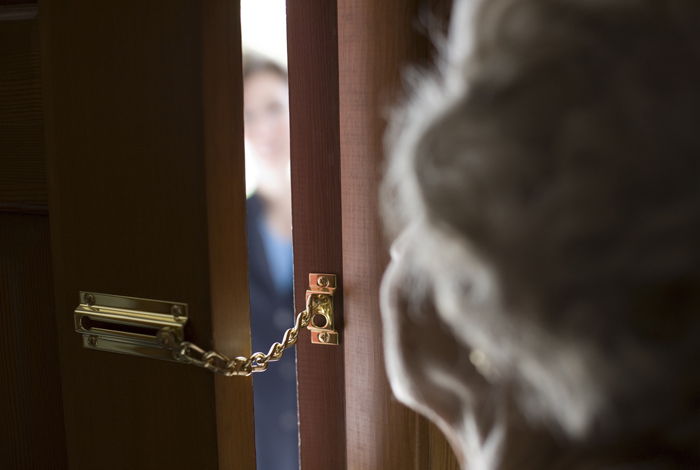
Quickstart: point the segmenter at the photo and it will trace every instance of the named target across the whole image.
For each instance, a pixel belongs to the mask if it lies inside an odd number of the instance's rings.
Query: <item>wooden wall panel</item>
[[[321,0],[306,0],[287,2],[288,57],[290,102],[291,160],[295,305],[298,312],[304,309],[309,272],[337,274],[340,287],[336,296],[336,321],[342,332],[343,321],[342,288],[343,283],[340,184],[340,143],[339,139],[337,10],[335,1]],[[342,346],[311,345],[309,332],[304,330],[297,344],[297,365],[301,469],[309,470],[346,469],[344,371]],[[340,342],[346,341],[341,331]]]
[[[429,66],[432,49],[425,26],[438,27],[446,20],[450,2],[370,0],[338,0],[341,160],[345,326],[344,332],[348,469],[384,469],[447,470],[457,467],[457,461],[437,428],[393,399],[384,368],[378,295],[381,278],[388,259],[388,250],[383,235],[378,213],[378,189],[383,162],[382,141],[387,111],[402,97],[401,74],[409,64]]]

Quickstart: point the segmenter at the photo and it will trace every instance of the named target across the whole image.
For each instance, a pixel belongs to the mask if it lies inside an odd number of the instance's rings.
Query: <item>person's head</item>
[[[389,161],[382,194],[388,230],[398,236],[382,290],[387,371],[396,397],[437,421],[472,468],[491,469],[500,458],[506,466],[524,458],[518,469],[543,468],[542,461],[605,453],[630,455],[640,452],[639,442],[648,442],[648,453],[668,449],[697,458],[700,438],[700,199],[700,2],[680,0],[458,0],[454,5],[449,41],[435,74],[412,77],[417,84],[408,103],[395,113],[387,138]]]
[[[253,151],[267,171],[274,173],[282,173],[286,171],[289,164],[290,150],[289,105],[287,73],[284,68],[271,60],[251,53],[244,56],[243,65],[244,93],[244,109],[245,137]]]

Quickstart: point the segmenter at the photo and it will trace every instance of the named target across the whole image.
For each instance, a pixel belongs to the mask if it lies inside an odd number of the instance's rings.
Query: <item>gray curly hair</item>
[[[675,445],[697,448],[700,422],[700,133],[700,3],[696,0],[494,0],[455,2],[448,41],[441,52],[436,73],[409,72],[410,100],[394,113],[387,133],[388,165],[382,192],[388,231],[395,234],[409,225],[424,241],[413,263],[427,289],[433,290],[438,313],[461,343],[484,353],[496,373],[489,380],[509,386],[524,414],[532,421],[557,429],[572,440],[615,439],[638,433],[656,433]]]

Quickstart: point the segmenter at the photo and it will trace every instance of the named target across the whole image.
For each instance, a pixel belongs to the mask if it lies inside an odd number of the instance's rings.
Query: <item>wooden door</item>
[[[84,349],[72,325],[79,290],[185,302],[191,307],[187,336],[205,348],[215,347],[231,356],[250,353],[245,253],[239,25],[238,2],[173,0],[155,2],[67,0],[42,0],[40,11],[47,154],[49,159],[51,232],[56,285],[56,315],[69,468],[187,468],[254,469],[251,379],[219,378],[191,366]],[[376,197],[381,165],[382,112],[400,89],[400,72],[409,62],[429,60],[430,42],[414,29],[422,1],[306,0],[288,3],[296,303],[301,310],[309,272],[331,272],[340,275],[339,310],[343,344],[338,347],[312,346],[305,331],[299,343],[298,364],[302,469],[451,469],[456,465],[440,432],[392,399],[383,368],[377,294],[386,254],[377,213]]]
[[[185,337],[206,349],[214,348],[232,357],[250,354],[246,243],[239,4],[235,1],[42,0],[39,8],[46,136],[49,176],[51,234],[56,291],[56,316],[69,469],[254,469],[254,447],[252,378],[222,378],[202,369],[178,363],[86,349],[74,329],[73,311],[79,303],[78,291],[84,291],[187,303],[190,311]]]

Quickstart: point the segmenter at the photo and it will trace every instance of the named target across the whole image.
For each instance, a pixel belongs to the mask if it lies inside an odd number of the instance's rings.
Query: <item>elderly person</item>
[[[490,0],[455,2],[448,41],[433,76],[414,74],[412,99],[395,114],[388,136],[390,158],[383,193],[388,230],[396,236],[382,289],[386,365],[395,396],[439,424],[448,437],[465,469],[476,470],[665,470],[700,469],[700,15],[698,0]]]

